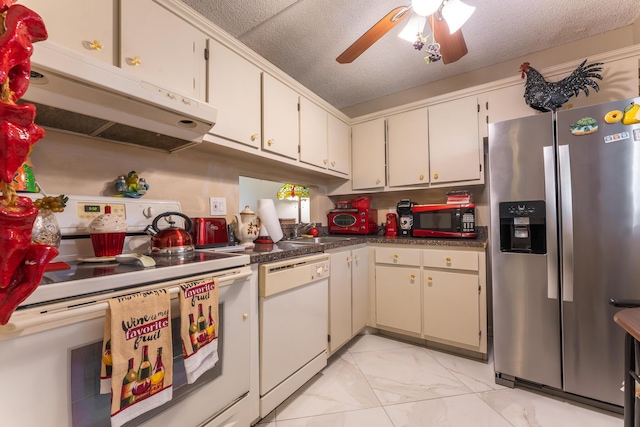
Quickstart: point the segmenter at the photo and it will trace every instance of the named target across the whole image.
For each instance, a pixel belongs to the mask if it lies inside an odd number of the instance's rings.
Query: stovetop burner
[[[150,255],[154,260],[156,264],[154,267],[145,268],[139,264],[128,264],[118,263],[114,261],[96,262],[89,263],[85,262],[71,262],[67,263],[70,267],[69,269],[45,272],[40,286],[55,283],[82,280],[105,276],[111,276],[126,273],[146,271],[151,273],[155,270],[175,266],[182,266],[207,261],[222,260],[237,256],[236,254],[195,251],[191,254],[184,256]]]

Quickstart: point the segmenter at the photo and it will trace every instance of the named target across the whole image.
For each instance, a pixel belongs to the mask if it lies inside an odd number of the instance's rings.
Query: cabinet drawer
[[[463,270],[478,271],[479,267],[478,254],[474,252],[467,252],[451,250],[436,250],[426,249],[423,251],[424,261],[424,266],[426,267],[452,269]]]
[[[395,248],[376,248],[375,255],[375,262],[379,264],[403,265],[412,266],[420,266],[420,251],[415,249]]]

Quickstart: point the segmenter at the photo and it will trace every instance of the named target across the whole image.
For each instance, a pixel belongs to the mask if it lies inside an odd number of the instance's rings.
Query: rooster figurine
[[[525,92],[524,97],[527,104],[531,107],[542,112],[555,111],[565,103],[573,96],[577,96],[582,89],[587,97],[589,93],[589,87],[593,88],[596,92],[600,90],[597,83],[594,79],[602,80],[602,76],[598,73],[602,71],[601,67],[602,63],[593,63],[585,66],[587,60],[585,59],[569,76],[557,82],[547,82],[541,74],[527,62],[523,63],[520,68],[524,79],[526,74]]]

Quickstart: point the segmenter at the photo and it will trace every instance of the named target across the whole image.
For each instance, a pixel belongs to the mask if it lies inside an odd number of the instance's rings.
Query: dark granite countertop
[[[249,255],[251,263],[264,263],[311,254],[324,252],[328,250],[363,244],[393,244],[423,246],[460,247],[486,248],[488,237],[488,227],[479,225],[476,229],[477,237],[473,239],[441,238],[389,237],[382,235],[375,235],[359,236],[349,235],[349,240],[319,244],[297,243],[292,240],[283,240],[275,244],[256,244],[253,249],[237,253]]]

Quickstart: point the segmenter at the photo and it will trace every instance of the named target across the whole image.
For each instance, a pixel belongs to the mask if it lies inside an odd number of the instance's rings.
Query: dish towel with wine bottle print
[[[106,376],[107,371],[105,361],[109,361],[107,354],[111,355],[111,427],[118,427],[138,416],[171,400],[173,388],[171,325],[170,296],[168,289],[151,290],[110,299],[105,322],[105,336],[103,346],[103,357],[103,370],[101,377]]]
[[[218,362],[218,294],[218,278],[209,277],[204,279],[183,283],[179,294],[181,323],[181,335],[185,369],[188,383],[193,383],[205,372],[213,367]]]

